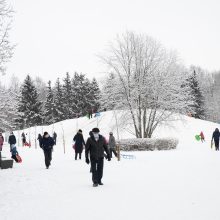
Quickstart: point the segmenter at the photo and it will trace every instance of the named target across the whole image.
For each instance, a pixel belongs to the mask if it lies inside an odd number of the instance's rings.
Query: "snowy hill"
[[[116,137],[116,126],[113,112],[105,112],[97,119],[82,118],[64,121],[47,127],[38,127],[25,130],[30,135],[32,142],[32,148],[17,147],[19,152],[23,159],[23,164],[14,164],[14,169],[0,170],[0,220],[7,220],[17,219],[22,220],[76,219],[81,220],[91,219],[98,220],[104,219],[109,220],[117,220],[121,219],[132,220],[136,219],[165,220],[220,220],[220,212],[218,205],[220,201],[220,174],[219,170],[220,164],[220,153],[210,149],[210,141],[211,135],[217,124],[192,118],[186,117],[184,123],[180,121],[172,122],[170,126],[161,126],[156,130],[155,137],[176,137],[180,140],[176,151],[129,152],[137,157],[133,160],[123,159],[119,162],[114,158],[111,162],[105,161],[104,174],[103,178],[104,186],[93,188],[88,166],[84,161],[84,157],[80,160],[75,161],[72,147],[72,138],[76,131],[81,128],[86,139],[90,130],[98,125],[102,134],[108,137],[109,131],[113,131]],[[46,130],[51,134],[54,129],[58,135],[58,142],[54,150],[51,169],[46,170],[42,151],[34,142],[35,135]],[[206,138],[206,142],[202,143],[195,140],[195,135],[199,134],[202,129]],[[127,138],[132,137],[128,131],[120,127],[119,138]],[[10,156],[8,147],[6,144],[3,149],[3,156]],[[63,130],[66,149],[66,154],[63,153]],[[21,136],[21,132],[14,132],[17,137]]]

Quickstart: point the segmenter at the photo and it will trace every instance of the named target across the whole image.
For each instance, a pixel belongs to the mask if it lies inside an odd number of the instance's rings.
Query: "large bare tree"
[[[5,74],[6,67],[6,63],[10,60],[13,54],[13,51],[14,45],[11,44],[9,38],[9,32],[11,27],[11,23],[13,11],[11,7],[8,5],[6,0],[0,0],[0,72],[3,74]]]
[[[108,86],[108,93],[104,92],[105,95],[116,97],[107,100],[118,100],[114,105],[116,109],[124,109],[130,114],[126,114],[132,119],[136,137],[140,138],[145,137],[151,137],[154,131],[159,124],[168,120],[176,113],[185,113],[194,111],[190,107],[191,101],[190,90],[186,80],[187,78],[187,72],[179,63],[176,54],[172,52],[168,52],[163,46],[151,37],[144,35],[138,35],[132,32],[126,32],[125,34],[117,37],[114,43],[112,43],[106,52],[101,58],[108,67],[110,72],[116,76],[111,80],[114,84],[110,89]],[[108,84],[110,83],[108,78]]]

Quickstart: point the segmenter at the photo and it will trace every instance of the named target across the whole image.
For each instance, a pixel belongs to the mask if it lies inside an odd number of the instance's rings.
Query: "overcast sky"
[[[180,56],[187,65],[193,64],[201,66],[211,71],[220,69],[220,1],[218,0],[101,0],[8,0],[16,11],[10,35],[13,42],[17,44],[14,56],[8,66],[7,75],[14,74],[22,79],[28,74],[34,77],[38,75],[45,80],[53,79],[54,81],[58,77],[63,77],[68,70],[71,74],[75,71],[86,73],[89,78],[96,76],[102,77],[104,68],[98,59],[96,55],[103,52],[109,42],[113,40],[116,35],[129,30],[150,35],[158,40],[169,49],[174,49],[178,51]]]

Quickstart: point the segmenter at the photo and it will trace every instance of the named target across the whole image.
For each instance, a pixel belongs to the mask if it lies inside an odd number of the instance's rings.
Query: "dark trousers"
[[[46,167],[49,167],[50,163],[52,159],[52,149],[47,149],[49,150],[44,150],[45,162]]]
[[[98,184],[96,183],[101,183],[101,181],[103,174],[104,158],[98,158],[100,159],[95,160],[97,159],[91,159],[91,163],[92,175],[92,179],[93,183]]]
[[[219,151],[219,140],[214,140],[215,144],[215,147],[216,151]]]
[[[75,160],[77,160],[77,157],[79,153],[79,158],[80,160],[81,158],[81,153],[80,153],[75,152]]]
[[[114,148],[110,148],[109,150],[111,159],[112,157],[112,151],[114,153],[115,157],[117,157],[117,153],[115,149]]]

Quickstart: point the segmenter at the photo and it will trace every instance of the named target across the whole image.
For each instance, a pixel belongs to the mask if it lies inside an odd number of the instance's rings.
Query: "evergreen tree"
[[[75,117],[76,111],[76,107],[73,96],[73,92],[72,88],[71,79],[69,74],[67,71],[66,76],[64,79],[63,92],[65,113],[65,119],[70,119],[74,117]]]
[[[73,97],[75,105],[76,112],[77,116],[81,116],[85,114],[86,109],[84,109],[84,102],[83,85],[84,75],[82,74],[78,74],[76,71],[72,80],[72,89]]]
[[[65,114],[64,99],[63,95],[62,86],[60,83],[60,82],[59,78],[58,78],[55,85],[54,92],[54,118],[55,122],[61,121],[65,119]]]
[[[55,113],[54,97],[53,92],[51,86],[51,81],[48,82],[47,93],[46,100],[44,110],[45,111],[44,114],[44,123],[47,124],[51,124],[55,122],[55,117],[54,119]]]
[[[97,80],[94,78],[93,77],[91,84],[90,82],[90,86],[91,90],[90,88],[91,104],[92,108],[96,111],[98,111],[100,107],[101,92],[99,88],[99,86]]]
[[[194,103],[191,107],[193,108],[195,113],[194,116],[195,118],[204,119],[205,114],[204,105],[204,98],[201,91],[195,70],[194,70],[192,74],[191,75],[188,80],[190,88],[191,88],[191,93],[193,98]]]
[[[41,107],[42,103],[38,100],[38,94],[35,86],[34,85],[33,81],[32,81],[30,76],[28,75],[24,81],[23,86],[22,84],[20,98],[18,105],[18,111],[20,115],[18,121],[18,122],[20,125],[20,127],[24,128],[42,124],[42,116]]]

